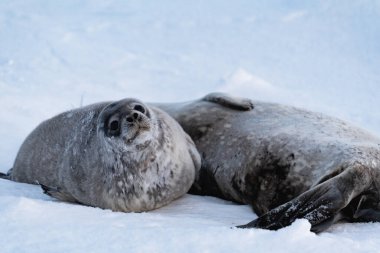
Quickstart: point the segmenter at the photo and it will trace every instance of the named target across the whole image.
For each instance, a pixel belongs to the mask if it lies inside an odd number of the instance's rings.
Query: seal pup
[[[380,221],[380,140],[367,132],[338,119],[320,114],[299,109],[292,107],[240,98],[236,98],[220,93],[212,93],[202,99],[185,103],[169,104],[156,104],[177,120],[194,141],[201,155],[202,163],[199,175],[189,193],[210,195],[237,202],[251,205],[259,218],[241,227],[246,228],[256,227],[275,230],[288,225],[298,218],[305,218],[311,223],[313,232],[321,232],[337,221],[344,219],[352,222],[371,221]]]
[[[41,123],[26,139],[22,145],[15,160],[14,165],[6,177],[13,181],[36,184],[40,184],[46,193],[60,200],[79,203],[86,205],[117,211],[132,212],[140,212],[158,208],[185,194],[191,186],[200,167],[200,157],[193,142],[174,119],[158,108],[146,105],[138,100],[129,98],[114,102],[107,102],[95,104],[65,112]]]

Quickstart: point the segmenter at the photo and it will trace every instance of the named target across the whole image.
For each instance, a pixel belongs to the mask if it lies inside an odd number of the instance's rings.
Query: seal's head
[[[99,116],[98,133],[103,137],[105,141],[112,145],[118,145],[124,149],[135,150],[135,145],[142,145],[140,149],[148,146],[152,139],[156,137],[155,131],[156,131],[157,120],[148,107],[141,102],[135,99],[125,99],[120,101],[112,103],[105,107]],[[132,143],[134,147],[131,147]]]
[[[100,158],[104,167],[104,173],[105,188],[104,197],[107,201],[105,207],[115,210],[128,211],[144,211],[153,209],[164,205],[186,193],[193,182],[200,167],[200,157],[193,142],[176,121],[167,114],[159,109],[145,104],[138,100],[128,98],[108,105],[99,113],[97,128],[98,139],[101,143]]]

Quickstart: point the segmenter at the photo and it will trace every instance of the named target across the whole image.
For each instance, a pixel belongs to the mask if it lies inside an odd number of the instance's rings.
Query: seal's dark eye
[[[115,120],[111,122],[109,126],[110,130],[113,131],[117,131],[119,128],[119,121]]]
[[[113,115],[108,121],[106,134],[109,136],[119,136],[120,134],[120,124],[119,115]]]
[[[135,105],[133,109],[140,112],[144,114],[145,112],[145,108],[141,105],[137,104],[139,105]]]

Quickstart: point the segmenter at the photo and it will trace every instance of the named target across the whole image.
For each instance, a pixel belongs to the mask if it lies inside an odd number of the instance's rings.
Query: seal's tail
[[[65,192],[59,187],[50,187],[46,185],[39,183],[38,183],[41,187],[43,191],[43,193],[47,195],[62,201],[74,203],[79,204],[83,204],[80,202],[74,197],[69,193]]]
[[[11,180],[11,173],[12,169],[11,169],[6,173],[4,173],[0,172],[0,178],[3,179]]]

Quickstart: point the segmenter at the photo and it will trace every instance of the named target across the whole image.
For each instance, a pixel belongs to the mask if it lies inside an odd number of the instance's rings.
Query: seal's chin
[[[131,144],[142,139],[146,139],[145,136],[148,135],[149,135],[150,127],[145,127],[134,127],[134,129],[128,129],[126,132],[126,134],[123,134],[122,137],[123,141],[127,144]]]

